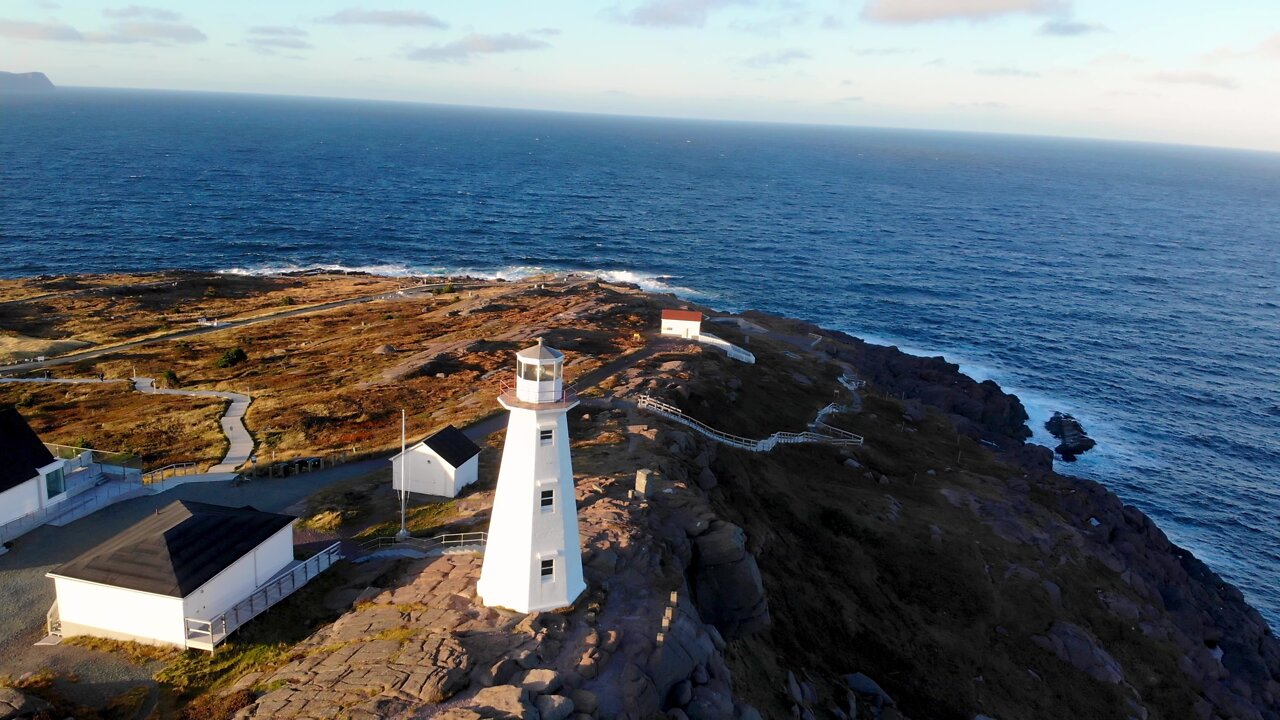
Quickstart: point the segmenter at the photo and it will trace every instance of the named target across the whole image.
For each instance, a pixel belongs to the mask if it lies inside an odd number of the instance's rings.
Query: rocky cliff
[[[0,93],[11,94],[23,93],[44,92],[55,89],[51,81],[42,72],[14,73],[0,71]]]

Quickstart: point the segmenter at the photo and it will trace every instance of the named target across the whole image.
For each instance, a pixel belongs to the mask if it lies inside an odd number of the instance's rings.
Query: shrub
[[[292,306],[298,304],[295,298],[291,296],[285,296],[278,302],[282,306]]]
[[[171,369],[167,369],[164,374],[163,377],[166,383],[169,388],[175,388],[180,386],[180,381],[175,371]]]
[[[248,356],[243,349],[238,347],[231,350],[226,350],[214,365],[218,368],[229,368],[239,364],[247,360]]]

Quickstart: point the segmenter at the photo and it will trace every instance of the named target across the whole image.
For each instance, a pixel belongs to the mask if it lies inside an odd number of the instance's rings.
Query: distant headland
[[[41,72],[15,73],[0,71],[0,93],[7,94],[42,92],[53,91],[55,87],[48,77]]]

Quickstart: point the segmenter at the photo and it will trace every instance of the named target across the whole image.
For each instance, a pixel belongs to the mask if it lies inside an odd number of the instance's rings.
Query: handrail
[[[690,427],[716,441],[753,452],[769,452],[779,444],[819,443],[835,445],[861,445],[865,442],[862,437],[852,433],[834,428],[839,433],[825,434],[814,432],[776,432],[767,438],[756,440],[729,434],[711,427],[687,415],[677,407],[647,395],[641,395],[638,401],[638,407],[663,416]]]
[[[198,464],[194,462],[183,462],[179,463],[174,463],[145,473],[142,480],[144,484],[153,484],[163,480],[167,477],[175,477],[185,474],[194,474],[191,472],[182,472],[185,470],[193,470],[197,468]]]
[[[562,383],[561,397],[557,400],[544,401],[549,405],[554,404],[569,404],[575,401],[578,395],[578,382],[566,384]],[[518,399],[516,395],[516,381],[509,378],[501,381],[500,385],[499,396],[510,394]]]
[[[289,569],[226,611],[206,620],[191,617],[185,618],[185,627],[189,645],[192,641],[208,643],[210,652],[238,628],[289,596],[326,570],[342,558],[341,543],[335,542],[315,555]]]
[[[391,536],[381,536],[370,539],[361,544],[361,548],[366,551],[375,551],[387,546],[407,545],[426,552],[442,547],[483,546],[487,544],[487,532],[478,532],[473,532],[442,534],[429,538],[410,537],[401,539]]]

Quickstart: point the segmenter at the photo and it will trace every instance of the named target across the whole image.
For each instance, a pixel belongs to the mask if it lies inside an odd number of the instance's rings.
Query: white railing
[[[60,637],[62,633],[60,615],[56,598],[46,615],[46,634],[50,636]]]
[[[864,441],[863,437],[841,430],[828,434],[820,427],[818,432],[777,432],[766,438],[757,440],[734,435],[718,430],[686,415],[677,407],[647,395],[641,395],[637,403],[640,408],[668,418],[692,428],[705,436],[718,442],[754,452],[768,452],[780,444],[820,443],[834,445],[862,445]]]
[[[563,385],[558,399],[554,393],[542,392],[538,394],[539,398],[536,404],[545,404],[549,405],[560,404],[571,404],[577,401],[578,390],[577,383]],[[507,379],[500,383],[499,396],[508,396],[520,402],[531,402],[521,398],[518,393],[517,380]]]
[[[85,468],[66,475],[68,497],[61,501],[35,510],[0,526],[0,542],[11,541],[43,525],[67,516],[73,516],[77,519],[122,499],[126,495],[140,491],[141,485],[124,474],[119,482],[101,482],[108,470],[128,470],[94,463]]]
[[[336,542],[317,554],[287,570],[228,610],[208,620],[185,618],[188,647],[211,651],[233,632],[255,617],[289,596],[326,570],[342,558],[340,544]]]
[[[756,360],[755,355],[716,336],[705,332],[700,332],[696,337],[697,341],[722,349],[731,358],[749,364],[754,364]]]
[[[484,547],[487,543],[487,532],[469,532],[437,535],[431,538],[421,538],[411,537],[403,539],[398,539],[392,536],[384,536],[373,538],[364,542],[361,546],[363,550],[370,552],[391,546],[411,547],[424,553],[439,549],[454,547]]]
[[[157,483],[167,478],[185,475],[197,474],[199,469],[197,463],[191,462],[185,462],[181,463],[176,463],[146,472],[142,477],[143,484],[150,484]]]

